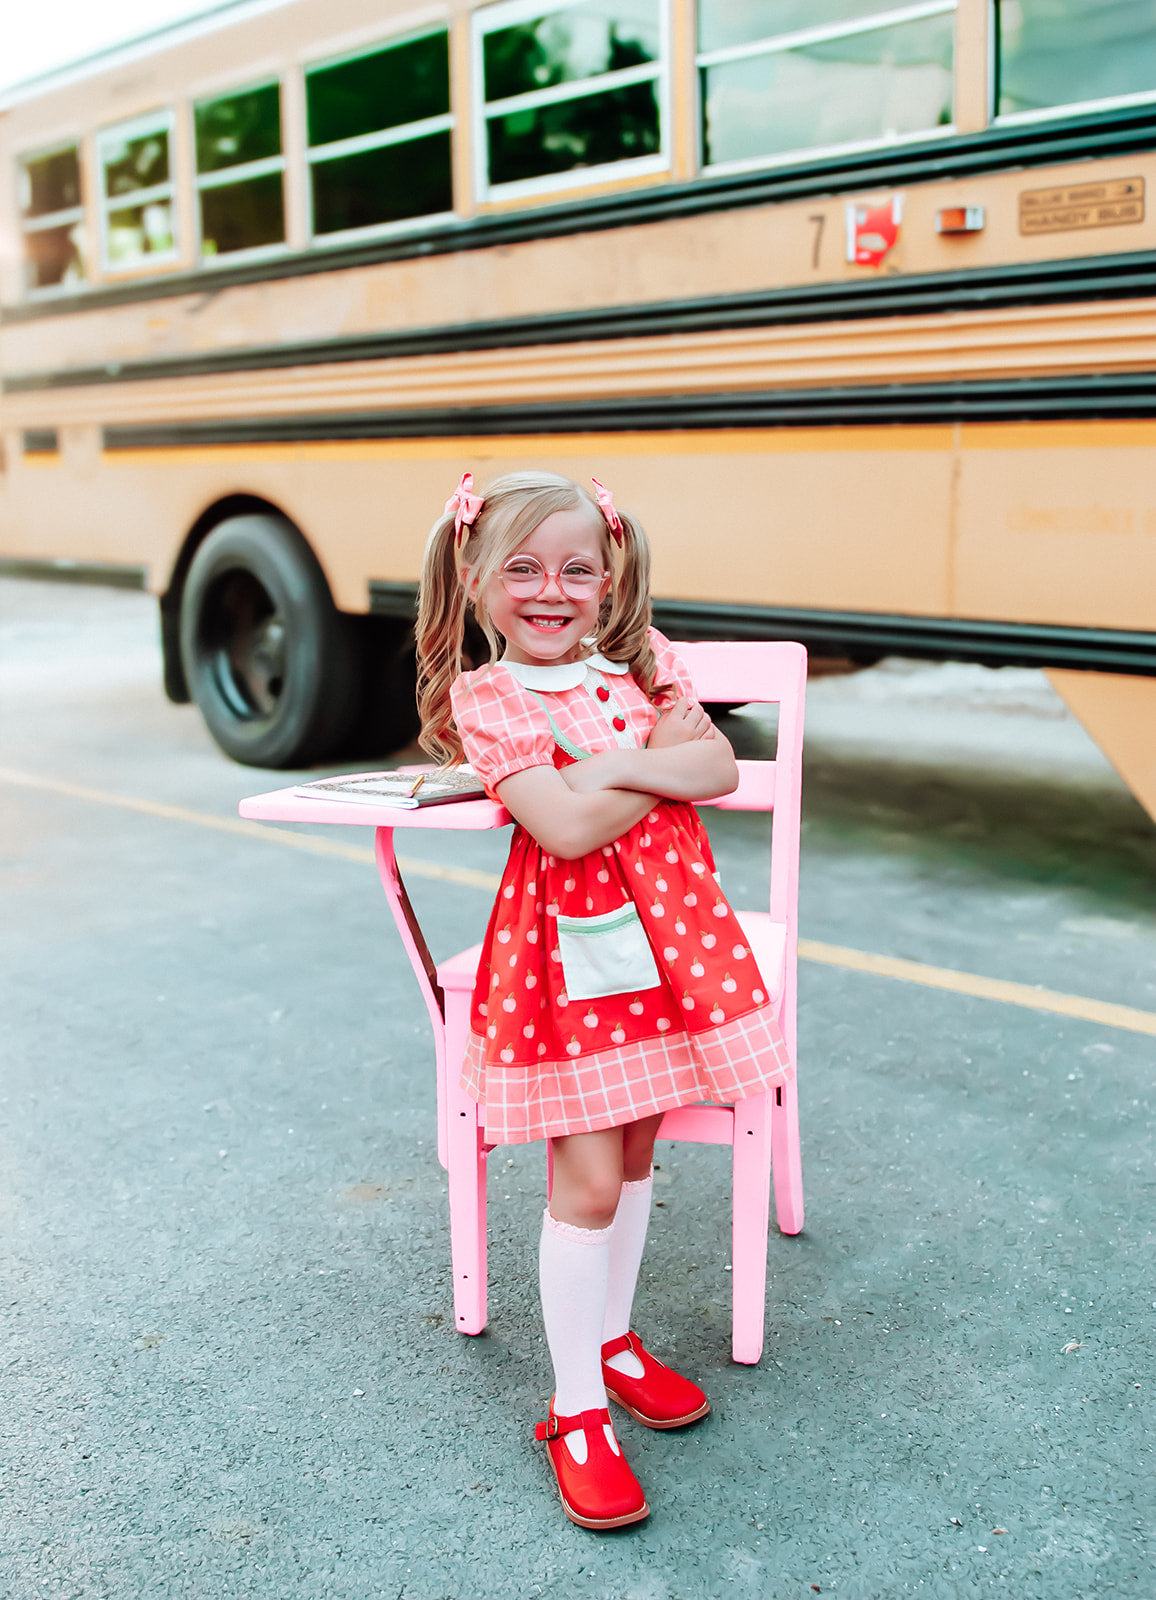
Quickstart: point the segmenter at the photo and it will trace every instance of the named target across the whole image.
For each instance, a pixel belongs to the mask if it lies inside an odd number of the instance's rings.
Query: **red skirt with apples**
[[[793,1076],[777,1018],[778,996],[770,995],[735,915],[719,888],[709,841],[693,805],[665,800],[612,845],[569,862],[547,854],[524,828],[517,827],[480,958],[463,1079],[467,1092],[484,1105],[485,1136],[490,1143],[514,1143],[617,1126],[688,1103],[730,1103],[782,1083]],[[559,938],[562,929],[630,922],[653,976],[648,986],[578,1000],[567,991],[562,946],[583,956],[590,943]]]

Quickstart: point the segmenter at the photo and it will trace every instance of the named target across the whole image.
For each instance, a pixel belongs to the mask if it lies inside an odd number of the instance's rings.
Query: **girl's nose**
[[[547,572],[544,585],[538,596],[539,599],[545,598],[556,601],[564,601],[566,597],[560,583],[560,575],[551,572]]]

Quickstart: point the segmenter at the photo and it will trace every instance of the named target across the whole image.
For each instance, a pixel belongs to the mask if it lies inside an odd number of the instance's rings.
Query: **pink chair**
[[[438,1157],[448,1174],[455,1322],[461,1333],[480,1334],[487,1321],[486,1155],[483,1109],[461,1089],[459,1068],[467,1042],[470,1004],[481,946],[476,945],[435,966],[405,890],[394,851],[394,830],[429,827],[477,830],[502,826],[512,821],[502,806],[485,800],[404,812],[301,798],[284,790],[242,801],[240,815],[259,820],[375,825],[378,872],[429,1012],[436,1048]],[[718,809],[772,811],[769,912],[738,914],[773,999],[792,1061],[796,1059],[797,904],[803,716],[807,652],[797,643],[680,643],[699,698],[710,704],[774,703],[779,709],[775,761],[740,761],[740,788],[717,803]],[[796,1083],[787,1086],[725,1107],[705,1105],[680,1108],[665,1115],[659,1137],[732,1146],[733,1356],[738,1363],[757,1363],[763,1348],[771,1172],[780,1231],[794,1235],[804,1226]]]
[[[803,718],[807,652],[797,643],[680,643],[699,698],[713,704],[778,703],[779,713],[775,761],[740,761],[741,786],[716,804],[719,809],[773,811],[769,912],[738,914],[770,993],[778,1002],[780,1022],[792,1061],[796,1059],[797,906]],[[659,1138],[725,1144],[732,1146],[733,1356],[736,1362],[757,1363],[763,1350],[771,1172],[780,1231],[796,1235],[804,1224],[796,1081],[788,1085],[725,1107],[703,1105],[676,1109],[664,1116]],[[480,946],[473,946],[437,966],[436,973],[420,972],[438,1044],[439,1157],[449,1173],[451,1248],[456,1326],[464,1333],[481,1333],[487,1318],[486,1261],[486,1154],[484,1111],[461,1088],[456,1064],[463,1060]],[[378,860],[387,893],[407,937],[402,886],[379,834]],[[439,1022],[438,989],[444,997],[444,1040]]]

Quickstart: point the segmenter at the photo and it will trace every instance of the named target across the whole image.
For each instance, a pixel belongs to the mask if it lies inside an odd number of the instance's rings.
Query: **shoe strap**
[[[535,1439],[539,1441],[552,1439],[581,1428],[589,1433],[595,1432],[605,1425],[610,1425],[611,1420],[608,1408],[592,1408],[572,1416],[557,1416],[551,1408],[548,1418],[545,1422],[538,1422],[535,1427]]]
[[[629,1351],[637,1356],[641,1356],[641,1351],[638,1345],[637,1337],[633,1333],[628,1331],[627,1333],[603,1344],[601,1348],[601,1359],[605,1361],[618,1354]]]

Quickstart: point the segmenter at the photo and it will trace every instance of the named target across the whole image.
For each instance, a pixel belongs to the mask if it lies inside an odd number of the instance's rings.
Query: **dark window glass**
[[[110,197],[130,194],[138,190],[165,183],[169,180],[169,145],[167,129],[103,144],[105,194]]]
[[[198,173],[209,173],[246,163],[281,155],[280,96],[279,85],[274,84],[195,107],[196,162]]]
[[[202,255],[214,256],[281,243],[284,239],[284,211],[282,174],[274,172],[203,190],[200,195]]]
[[[78,153],[76,146],[23,163],[25,182],[22,210],[25,217],[33,218],[77,207],[81,204]]]
[[[367,56],[310,72],[306,78],[309,145],[314,147],[383,130],[449,112],[448,34],[441,31]]]
[[[999,36],[997,110],[1002,114],[1156,91],[1156,9],[1150,0],[1001,0],[998,9]]]
[[[28,429],[23,431],[22,444],[24,455],[41,454],[54,454],[59,452],[59,435],[57,429]]]
[[[25,235],[24,243],[29,285],[33,288],[55,287],[67,283],[82,282],[86,275],[82,251],[82,228],[80,222],[68,225],[38,230]]]
[[[449,131],[312,164],[314,233],[323,235],[452,210]]]
[[[484,36],[485,97],[488,102],[658,61],[659,51],[659,23],[655,0],[614,0],[612,17],[594,8],[572,8],[551,13],[515,26],[494,30]]]
[[[943,15],[781,52],[739,60],[702,70],[704,162],[720,163],[850,143],[882,140],[932,129],[952,121],[953,15]]]
[[[652,155],[660,150],[659,111],[653,82],[647,82],[496,117],[488,121],[490,182],[500,184]]]
[[[699,0],[699,50],[704,53],[754,42],[815,27],[853,20],[896,8],[904,0],[892,0],[891,5],[879,0],[775,0],[771,5],[765,0]]]

